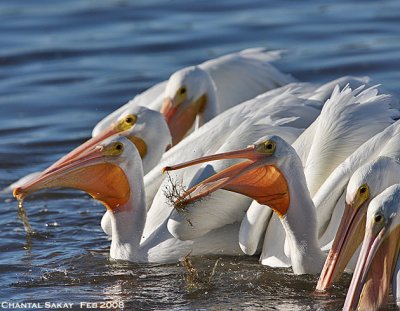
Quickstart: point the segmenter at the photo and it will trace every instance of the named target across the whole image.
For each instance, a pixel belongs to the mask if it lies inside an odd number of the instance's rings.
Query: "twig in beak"
[[[174,207],[175,210],[184,217],[187,222],[191,225],[189,226],[193,226],[192,222],[187,218],[187,214],[184,208],[188,205],[182,199],[187,191],[187,190],[183,184],[183,180],[179,181],[179,182],[172,179],[170,174],[167,171],[167,176],[169,183],[163,190],[164,195],[166,198],[169,205]]]

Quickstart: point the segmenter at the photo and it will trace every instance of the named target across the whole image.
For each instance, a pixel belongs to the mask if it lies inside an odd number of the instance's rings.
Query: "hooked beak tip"
[[[24,199],[24,198],[26,194],[23,190],[22,187],[18,187],[13,190],[13,195],[17,200],[21,200]]]
[[[167,172],[171,170],[171,167],[170,166],[166,166],[162,168],[162,173],[163,175],[166,171]]]

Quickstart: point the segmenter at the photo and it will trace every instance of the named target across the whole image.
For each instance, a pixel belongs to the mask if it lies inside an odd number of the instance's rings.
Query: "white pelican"
[[[383,156],[381,156],[374,160],[360,167],[352,176],[347,186],[346,203],[345,209],[331,249],[323,269],[317,286],[317,290],[325,290],[333,281],[337,279],[344,270],[348,262],[355,252],[362,241],[365,230],[365,222],[368,205],[377,195],[390,186],[400,182],[400,163],[395,159]]]
[[[18,199],[22,199],[30,193],[44,188],[67,187],[78,189],[88,192],[92,197],[102,202],[109,212],[112,230],[112,239],[110,253],[111,258],[139,262],[152,262],[163,263],[176,261],[189,253],[193,255],[214,254],[237,255],[241,254],[237,239],[237,226],[227,226],[193,241],[179,241],[170,234],[166,227],[166,222],[153,231],[151,235],[143,238],[143,231],[148,213],[145,204],[145,193],[140,155],[134,145],[127,139],[123,137],[110,137],[94,148],[80,154],[68,162],[61,163],[48,172],[42,173],[42,175],[24,186],[14,190],[14,194]]]
[[[327,177],[331,170],[366,140],[393,122],[393,118],[397,116],[398,112],[389,108],[393,101],[389,95],[378,95],[376,86],[367,90],[357,89],[353,91],[346,87],[341,92],[336,88],[330,100],[325,105],[318,119],[300,137],[294,145],[300,157],[306,165],[305,170],[307,184],[316,185],[315,179],[321,180],[321,176]],[[212,229],[218,228],[218,225],[230,223],[239,219],[230,217],[233,213],[237,218],[247,210],[248,205],[239,208],[225,204],[225,206],[216,208],[212,205],[208,205],[206,200],[205,204],[199,203],[192,207],[188,207],[184,217],[190,219],[193,226],[189,226],[186,220],[177,212],[172,213],[169,223],[169,228],[172,234],[181,239],[191,239]],[[254,202],[250,207],[246,216],[243,220],[240,239],[242,248],[246,253],[253,254],[258,248],[261,237],[264,233],[267,221],[270,215],[267,209]],[[285,232],[279,222],[270,222],[266,234],[261,262],[273,266],[290,266],[288,250],[284,253],[283,245],[285,238]],[[205,220],[211,218],[212,222]],[[236,214],[232,211],[237,209]],[[312,159],[317,157],[318,161]]]
[[[322,184],[330,175],[335,168],[369,138],[391,124],[399,115],[398,109],[392,109],[398,106],[398,100],[382,89],[375,86],[364,90],[362,87],[353,90],[345,87],[340,93],[338,87],[324,106],[320,116],[299,138],[293,145],[303,162],[304,170],[308,186],[312,199]],[[282,246],[285,240],[285,233],[278,217],[274,214],[268,224],[264,238],[263,249],[261,256],[261,263],[273,267],[285,267],[290,266],[288,243],[285,241],[285,247]],[[250,244],[254,244],[258,241],[252,241],[252,237],[241,236],[241,242]],[[252,227],[253,223],[245,217],[243,224],[244,228]],[[319,232],[322,230],[318,212],[318,224]]]
[[[398,306],[400,306],[399,298],[400,290],[397,283],[399,262],[398,256],[400,248],[400,185],[396,184],[388,188],[374,199],[370,203],[367,213],[365,234],[359,258],[357,264],[346,298],[343,310],[376,310],[381,309],[386,305],[391,280],[393,284],[393,292]]]
[[[188,132],[194,124],[196,129],[220,113],[236,105],[267,91],[295,81],[291,76],[279,72],[270,62],[281,57],[281,51],[267,51],[263,48],[250,48],[237,53],[230,54],[208,61],[196,66],[187,67],[172,74],[168,81],[160,83],[132,100],[99,122],[93,131],[93,136],[97,135],[114,121],[115,117],[131,107],[139,104],[160,111],[165,115],[172,137],[173,145],[177,144]]]
[[[179,168],[204,162],[225,159],[243,159],[247,160],[231,166],[208,178],[185,192],[177,202],[177,205],[186,210],[188,204],[206,196],[219,189],[231,191],[245,195],[255,200],[260,204],[269,206],[279,217],[286,232],[290,247],[290,258],[294,273],[299,274],[320,272],[325,259],[325,255],[318,246],[317,223],[315,209],[308,190],[301,160],[294,149],[286,142],[278,136],[263,137],[253,145],[241,150],[210,156],[179,165]]]

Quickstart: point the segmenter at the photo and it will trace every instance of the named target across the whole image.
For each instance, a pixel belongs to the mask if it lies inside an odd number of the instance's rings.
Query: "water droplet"
[[[44,226],[49,227],[59,227],[60,225],[60,224],[56,222],[52,222],[50,223],[46,223],[46,225]]]

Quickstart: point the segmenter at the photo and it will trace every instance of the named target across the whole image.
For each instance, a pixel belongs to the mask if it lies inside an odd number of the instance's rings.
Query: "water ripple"
[[[31,2],[4,0],[0,2],[0,34],[2,45],[0,52],[0,188],[4,187],[26,174],[43,169],[89,137],[96,122],[139,92],[160,81],[167,79],[175,70],[230,52],[256,46],[284,49],[289,53],[276,65],[301,80],[317,82],[336,78],[343,75],[368,75],[389,89],[399,91],[400,71],[400,30],[398,26],[400,5],[397,0],[374,1],[327,1],[323,3],[283,1],[278,2],[257,0],[245,1],[112,0],[108,1],[72,0],[68,1],[38,0]],[[203,280],[199,285],[188,284],[182,265],[140,265],[110,260],[108,256],[110,243],[100,229],[100,221],[105,209],[100,203],[92,201],[88,195],[72,190],[41,191],[26,200],[25,205],[32,226],[40,235],[27,237],[17,215],[17,204],[10,194],[0,193],[0,271],[2,275],[0,299],[24,302],[66,301],[78,303],[82,301],[122,301],[128,309],[168,310],[218,309],[263,310],[333,310],[341,308],[350,279],[348,275],[328,293],[323,295],[314,293],[316,276],[296,276],[286,269],[271,269],[260,266],[256,257],[223,257],[219,260],[213,257],[194,258],[193,262]],[[216,262],[215,275],[207,281]]]

